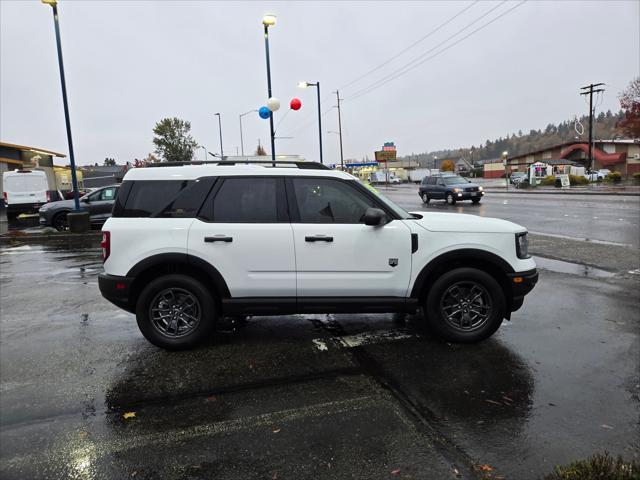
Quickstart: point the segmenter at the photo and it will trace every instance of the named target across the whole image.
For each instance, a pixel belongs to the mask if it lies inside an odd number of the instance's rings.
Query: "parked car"
[[[81,197],[86,195],[96,190],[96,188],[86,188],[88,189],[80,190],[79,192],[79,196]],[[74,197],[73,190],[68,190],[70,191],[65,191],[63,194],[64,199],[69,199],[73,200]]]
[[[98,229],[111,215],[119,187],[119,185],[112,185],[97,189],[90,193],[81,197],[80,202],[81,210],[89,212],[91,226]],[[75,209],[75,200],[60,200],[62,201],[51,202],[44,205],[39,209],[39,221],[40,225],[53,227],[58,230],[65,230],[68,228],[67,221],[67,214]]]
[[[419,188],[418,193],[424,203],[428,203],[433,199],[444,199],[448,204],[453,205],[458,201],[471,200],[474,204],[478,204],[484,195],[483,187],[473,183],[459,175],[443,173],[429,176],[424,178]]]
[[[389,172],[387,177],[387,172],[383,170],[377,170],[379,171],[372,172],[370,176],[370,184],[378,184],[387,183],[394,184],[398,184],[403,183],[401,179],[394,174],[396,173]]]
[[[586,172],[584,176],[591,182],[599,182],[604,180],[609,173],[611,173],[609,169],[599,169],[601,170],[589,171],[591,172]]]
[[[526,177],[527,179],[527,173],[525,172],[514,172],[510,175],[509,179],[510,183],[515,185],[516,184],[522,182]]]
[[[534,287],[538,277],[535,261],[529,256],[526,228],[504,220],[449,213],[409,213],[367,187],[351,174],[328,169],[320,163],[296,162],[286,168],[243,164],[162,166],[127,171],[111,216],[103,226],[102,249],[105,267],[98,280],[101,295],[122,309],[134,313],[140,330],[149,342],[166,349],[188,348],[206,339],[216,329],[216,321],[223,316],[329,313],[416,312],[422,306],[427,326],[442,339],[455,342],[476,342],[491,336],[522,304],[525,295]]]
[[[17,170],[3,172],[3,197],[6,208],[7,216],[8,221],[14,220],[21,214],[37,213],[40,207],[51,200],[51,193],[48,189],[47,178],[45,172],[36,170]]]

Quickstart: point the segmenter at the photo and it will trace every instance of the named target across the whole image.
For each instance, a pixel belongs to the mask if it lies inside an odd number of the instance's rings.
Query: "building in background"
[[[21,145],[4,142],[0,142],[0,179],[2,173],[9,170],[37,170],[44,171],[47,177],[48,189],[50,193],[52,201],[64,198],[72,189],[70,168],[67,166],[62,166],[54,165],[54,158],[66,158],[65,154],[37,147]],[[83,190],[82,173],[78,170],[78,185],[80,190]],[[0,180],[0,198],[2,197],[3,189],[2,181]]]
[[[122,180],[127,170],[127,165],[104,166],[85,166],[79,167],[82,172],[84,181],[84,187],[88,189],[91,188],[97,188],[122,182]]]
[[[606,169],[618,172],[624,175],[630,175],[640,171],[640,139],[616,139],[612,140],[597,140],[593,142],[593,170]],[[529,166],[536,162],[543,162],[549,165],[562,166],[570,165],[589,168],[588,152],[590,147],[586,142],[566,142],[561,144],[535,151],[510,157],[507,161],[507,168],[509,172],[526,171]]]

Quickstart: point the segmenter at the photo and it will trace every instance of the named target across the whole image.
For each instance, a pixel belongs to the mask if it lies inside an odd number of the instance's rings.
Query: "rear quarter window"
[[[113,217],[128,217],[143,218],[147,217],[170,218],[195,218],[204,200],[207,196],[216,179],[215,177],[205,177],[194,180],[160,180],[138,181],[125,181],[120,188],[114,206]]]

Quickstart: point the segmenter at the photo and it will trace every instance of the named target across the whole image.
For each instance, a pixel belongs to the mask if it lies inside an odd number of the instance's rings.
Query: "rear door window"
[[[47,189],[46,178],[40,175],[33,175],[27,173],[6,177],[5,180],[5,185],[4,189],[9,192],[39,192]]]
[[[213,191],[211,197],[206,201],[198,217],[205,221],[219,223],[271,223],[288,222],[283,179],[278,177],[232,177],[224,179],[219,187]]]

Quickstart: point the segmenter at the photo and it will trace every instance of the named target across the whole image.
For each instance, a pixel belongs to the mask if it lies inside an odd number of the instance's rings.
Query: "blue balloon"
[[[261,106],[258,112],[260,114],[259,115],[262,119],[266,119],[270,118],[271,114],[271,111],[265,106]]]

